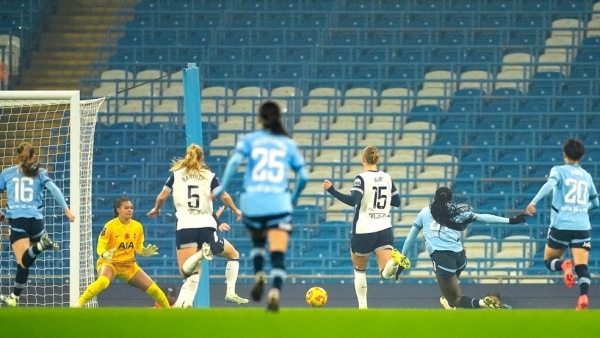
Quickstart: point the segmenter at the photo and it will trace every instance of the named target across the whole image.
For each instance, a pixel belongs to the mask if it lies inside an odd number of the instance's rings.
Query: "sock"
[[[273,279],[273,287],[278,290],[281,290],[284,281],[286,277],[285,262],[285,252],[271,252],[271,265],[272,267],[271,272],[271,276]]]
[[[38,256],[41,252],[38,247],[39,242],[37,244],[30,246],[28,250],[25,251],[21,260],[22,263],[24,267],[30,267],[34,262]]]
[[[545,261],[547,268],[551,271],[562,271],[561,264],[562,266],[563,261],[559,260],[561,259],[554,259]]]
[[[20,296],[23,290],[26,286],[29,273],[29,268],[24,268],[19,265],[17,265],[17,271],[14,283],[13,295],[17,298]]]
[[[238,259],[228,260],[226,267],[226,271],[225,273],[227,289],[226,294],[236,294],[235,290],[239,269],[239,261]]]
[[[105,276],[99,276],[97,280],[88,286],[87,288],[80,298],[79,297],[78,304],[83,307],[85,304],[96,296],[110,285],[110,280]]]
[[[588,268],[589,267],[585,264],[580,264],[575,266],[575,271],[578,277],[578,281],[580,290],[580,295],[587,295],[589,290],[589,288],[591,281],[590,276],[591,278]]]
[[[381,272],[381,277],[384,279],[390,279],[395,276],[395,274],[398,269],[399,265],[395,263],[393,259],[389,259],[391,260],[388,260],[384,268]]]
[[[485,306],[485,304],[482,299],[471,298],[467,296],[462,296],[459,301],[459,304],[454,304],[454,306],[464,308],[480,308],[484,306]]]
[[[260,239],[253,239],[253,247],[250,252],[250,257],[253,261],[254,272],[255,274],[261,271],[263,271],[264,267],[264,258],[267,254],[267,250],[265,248],[266,242],[266,238],[262,238]]]
[[[152,297],[155,302],[159,304],[161,308],[170,308],[169,302],[164,292],[160,289],[156,283],[152,283],[148,289],[145,292]]]
[[[174,306],[177,307],[193,307],[193,304],[198,287],[199,281],[199,277],[200,277],[198,273],[194,273],[194,274],[186,279],[181,288],[176,302]]]
[[[360,270],[354,269],[354,277],[355,275],[354,284],[356,293],[358,301],[359,309],[367,308],[367,287],[366,270]]]

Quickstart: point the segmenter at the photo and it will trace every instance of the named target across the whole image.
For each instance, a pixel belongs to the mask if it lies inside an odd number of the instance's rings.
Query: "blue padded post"
[[[201,115],[200,75],[199,70],[195,63],[189,63],[187,68],[183,72],[184,110],[186,138],[186,142],[188,146],[193,143],[203,146]],[[198,290],[194,302],[194,307],[201,308],[206,308],[210,307],[210,296],[209,269],[208,262],[204,260],[201,265],[201,276],[199,282]]]

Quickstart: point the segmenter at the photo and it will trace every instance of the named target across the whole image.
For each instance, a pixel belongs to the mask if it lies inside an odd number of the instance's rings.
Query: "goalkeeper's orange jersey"
[[[144,242],[144,234],[142,224],[132,219],[129,222],[129,224],[122,224],[119,218],[115,218],[106,223],[99,236],[97,248],[97,252],[100,257],[106,251],[116,247],[112,260],[112,264],[130,264],[135,262],[135,253],[139,254],[142,250]]]

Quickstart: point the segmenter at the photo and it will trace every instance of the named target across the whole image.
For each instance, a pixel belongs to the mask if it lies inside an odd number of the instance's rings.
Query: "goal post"
[[[44,199],[44,218],[46,229],[52,239],[60,244],[60,251],[42,253],[30,269],[29,279],[20,303],[25,306],[67,306],[74,305],[83,291],[94,279],[94,265],[92,241],[92,168],[94,133],[98,111],[104,99],[80,100],[80,91],[0,91],[0,153],[2,169],[14,165],[15,149],[20,143],[26,141],[32,143],[39,156],[40,164],[48,170],[51,177],[64,194],[72,211],[76,216],[75,222],[70,223],[63,213],[62,209],[48,192]],[[13,255],[6,253],[11,251],[7,234],[7,227],[4,223],[0,232],[0,284],[2,293],[6,294],[12,287],[16,270],[16,263]],[[89,306],[97,306],[95,299]],[[5,207],[4,200],[1,207]]]

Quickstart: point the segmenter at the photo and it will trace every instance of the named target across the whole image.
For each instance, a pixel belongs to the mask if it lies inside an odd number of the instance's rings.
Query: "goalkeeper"
[[[106,223],[100,234],[97,247],[97,252],[100,256],[97,262],[98,277],[95,282],[89,285],[78,301],[78,307],[82,306],[109,286],[113,279],[117,278],[132,286],[141,289],[149,295],[163,308],[171,308],[165,294],[157,285],[138,265],[135,260],[135,254],[145,257],[158,255],[158,249],[155,245],[149,244],[144,248],[144,234],[142,224],[132,219],[133,207],[131,200],[125,197],[120,197],[113,204],[115,218]]]

